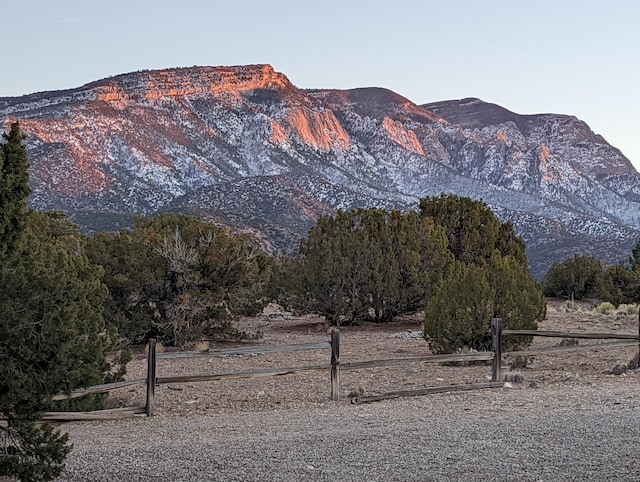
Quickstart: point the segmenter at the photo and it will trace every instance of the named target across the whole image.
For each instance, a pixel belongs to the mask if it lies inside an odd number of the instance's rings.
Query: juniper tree
[[[88,254],[93,262],[104,267],[106,273],[104,279],[111,292],[105,306],[107,322],[117,328],[120,334],[135,344],[153,336],[168,344],[185,345],[205,337],[220,339],[241,338],[245,335],[234,328],[232,322],[239,316],[257,314],[267,302],[266,292],[271,270],[271,260],[254,241],[245,236],[236,235],[230,229],[217,226],[192,217],[173,214],[166,214],[150,218],[138,217],[131,232],[97,235],[88,242]]]
[[[444,227],[447,234],[449,249],[458,261],[480,265],[489,263],[496,249],[501,256],[511,255],[521,266],[528,266],[525,242],[516,235],[510,222],[501,223],[490,209],[484,202],[454,195],[442,195],[436,198],[426,198],[420,201],[420,212],[422,216],[430,218]]]
[[[549,296],[570,298],[578,300],[588,297],[597,297],[603,294],[604,288],[604,270],[600,261],[590,256],[576,256],[560,263],[554,263],[545,275],[544,284],[544,289],[545,295]]]
[[[447,277],[441,284],[435,294],[427,303],[424,316],[424,335],[432,351],[437,354],[442,353],[451,353],[462,348],[485,350],[489,348],[491,341],[490,326],[491,320],[494,315],[495,290],[489,282],[484,269],[474,264],[466,264],[458,261],[454,265]]]
[[[21,133],[19,123],[15,122],[11,126],[9,133],[3,133],[3,141],[0,151],[0,258],[8,253],[14,246],[24,226],[28,208],[27,201],[30,191],[29,185],[27,152],[24,143],[24,137]]]
[[[2,167],[0,171],[0,330],[0,411],[6,420],[6,425],[0,425],[0,476],[16,477],[22,480],[50,480],[60,475],[70,448],[67,437],[46,424],[39,423],[44,412],[54,406],[50,398],[57,393],[68,393],[75,389],[107,381],[114,376],[105,360],[106,351],[111,345],[102,320],[102,305],[107,290],[100,280],[101,270],[89,262],[83,251],[84,236],[59,213],[38,213],[27,210],[27,198],[29,194],[26,152],[19,126],[15,122],[1,147]]]
[[[296,309],[313,311],[325,316],[331,324],[350,323],[356,321],[386,322],[398,315],[421,310],[453,258],[448,252],[444,230],[430,220],[422,219],[415,213],[388,212],[378,209],[359,209],[348,211],[339,211],[336,216],[322,216],[303,241],[294,257],[286,263],[284,278],[295,279],[287,285],[294,294],[286,299]]]
[[[102,304],[108,292],[100,280],[103,270],[91,264],[83,253],[82,238],[71,225],[58,215],[32,212],[28,214],[24,231],[11,255],[3,259],[3,268],[0,273],[0,291],[3,295],[0,305],[0,352],[5,358],[0,366],[0,410],[8,420],[8,426],[4,430],[5,441],[18,442],[17,455],[6,456],[0,466],[6,475],[32,474],[36,478],[58,473],[69,450],[65,436],[49,429],[40,429],[36,424],[45,411],[52,408],[51,396],[60,393],[68,393],[78,388],[99,384],[110,379],[110,367],[105,360],[108,349],[112,346],[102,318]],[[91,400],[80,399],[82,404],[93,404]]]
[[[527,259],[524,241],[516,235],[511,223],[501,223],[485,203],[461,197],[443,195],[437,198],[424,199],[420,203],[421,215],[443,226],[445,230],[449,249],[457,261],[455,268],[444,280],[431,300],[427,303],[424,325],[424,335],[434,351],[445,352],[466,347],[488,349],[490,340],[490,321],[492,317],[500,317],[508,329],[536,329],[537,325],[546,316],[546,305],[541,288],[531,276]],[[525,343],[530,341],[509,339],[509,343]]]

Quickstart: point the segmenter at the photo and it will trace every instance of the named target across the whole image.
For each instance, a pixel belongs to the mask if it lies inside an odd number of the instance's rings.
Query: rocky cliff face
[[[540,277],[553,261],[561,261],[576,253],[594,255],[613,263],[626,256],[640,239],[640,177],[627,158],[576,118],[562,115],[520,115],[473,98],[419,106],[388,90],[376,88],[347,90],[300,90],[268,65],[230,67],[200,67],[125,74],[71,90],[0,99],[0,119],[6,125],[18,119],[27,138],[31,166],[32,204],[36,209],[63,209],[86,230],[120,229],[128,224],[134,214],[148,214],[169,210],[195,214],[253,234],[271,251],[292,249],[320,215],[354,207],[413,208],[421,197],[452,193],[485,200],[504,220],[511,220],[528,243],[533,272]]]

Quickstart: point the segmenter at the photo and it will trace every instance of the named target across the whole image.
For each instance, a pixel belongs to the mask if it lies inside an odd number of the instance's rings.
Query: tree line
[[[552,265],[546,275],[543,283],[545,296],[558,297],[574,300],[579,300],[590,298],[608,301],[617,306],[624,304],[634,304],[640,302],[640,244],[638,242],[627,262],[607,267],[594,257],[578,255],[564,261]]]
[[[337,325],[368,321],[387,322],[400,315],[424,311],[424,335],[433,353],[443,353],[465,348],[488,349],[490,344],[490,325],[492,317],[500,317],[510,329],[535,329],[547,311],[541,287],[530,275],[524,241],[516,236],[510,223],[501,223],[484,203],[452,195],[443,195],[435,198],[423,199],[417,212],[387,212],[377,209],[340,211],[334,216],[322,216],[292,257],[282,261],[275,273],[276,300],[290,309],[320,313],[332,324]]]

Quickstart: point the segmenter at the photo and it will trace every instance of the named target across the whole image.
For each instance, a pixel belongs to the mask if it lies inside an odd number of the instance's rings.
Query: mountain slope
[[[386,89],[301,90],[268,65],[226,67],[199,67],[130,73],[98,81],[76,89],[0,99],[0,118],[6,125],[18,119],[27,138],[31,166],[32,206],[38,209],[63,209],[85,230],[120,229],[129,224],[134,214],[151,214],[169,210],[190,213],[251,233],[271,251],[292,249],[320,215],[354,207],[414,208],[421,197],[452,193],[485,200],[504,220],[510,220],[527,242],[533,271],[539,277],[553,261],[560,261],[573,254],[592,254],[610,263],[625,258],[640,238],[640,177],[627,158],[576,118],[562,115],[520,115],[474,98],[419,105]]]

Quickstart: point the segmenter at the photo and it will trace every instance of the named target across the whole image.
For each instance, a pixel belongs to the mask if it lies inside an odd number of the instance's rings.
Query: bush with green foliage
[[[421,199],[420,204],[420,213],[422,217],[430,218],[445,228],[449,249],[458,261],[469,264],[482,265],[489,264],[496,251],[502,256],[510,256],[519,264],[524,267],[528,266],[528,262],[524,240],[516,235],[511,222],[503,223],[499,221],[489,207],[483,201],[475,201],[469,198],[444,194],[438,197]]]
[[[444,280],[435,294],[427,303],[425,310],[424,325],[424,335],[433,353],[452,353],[460,349],[466,348],[478,350],[486,350],[490,348],[491,340],[490,326],[494,313],[495,290],[488,281],[484,269],[476,265],[456,262],[448,277]]]
[[[379,209],[361,209],[349,211],[339,211],[335,217],[322,216],[294,255],[280,271],[281,287],[278,300],[295,309],[320,313],[333,325],[348,324],[357,321],[388,322],[399,314],[413,312],[423,308],[425,301],[432,293],[452,259],[446,248],[446,241],[442,228],[414,213],[404,214],[397,212],[388,213]]]
[[[529,272],[510,256],[502,257],[494,255],[493,261],[487,266],[481,266],[457,262],[455,268],[442,283],[434,296],[426,305],[424,323],[424,335],[433,353],[451,353],[461,349],[491,350],[491,319],[501,318],[505,329],[520,330],[536,330],[538,322],[542,321],[546,315],[546,303],[541,289]],[[506,348],[530,343],[530,337],[507,337],[503,342]]]
[[[590,256],[579,256],[577,255],[561,263],[554,263],[547,273],[543,282],[544,292],[546,296],[580,300],[587,298],[606,296],[606,287],[603,267],[600,261]]]
[[[606,299],[617,305],[624,303],[630,304],[640,302],[640,268],[629,268],[620,264],[608,267],[604,273],[603,291],[601,295],[601,299]],[[635,264],[632,260],[632,265]]]
[[[501,223],[484,202],[459,197],[443,195],[437,198],[425,199],[420,202],[421,215],[442,224],[446,231],[449,247],[456,259],[456,266],[442,282],[435,294],[427,303],[425,310],[424,335],[434,353],[450,353],[464,348],[486,350],[491,348],[490,324],[493,317],[501,318],[505,327],[509,329],[537,329],[537,323],[546,317],[546,304],[541,288],[531,276],[526,255],[524,241],[516,236],[511,223]],[[530,343],[530,338],[506,338],[506,347]]]
[[[421,200],[419,213],[386,212],[379,209],[339,211],[335,217],[323,216],[302,243],[295,256],[278,269],[279,289],[278,300],[295,309],[321,313],[332,324],[351,323],[355,321],[389,321],[399,314],[416,312],[427,307],[425,335],[434,350],[440,352],[465,347],[485,347],[490,336],[489,330],[491,317],[501,317],[508,328],[534,329],[547,311],[541,289],[530,275],[524,242],[514,234],[512,224],[499,222],[484,203],[454,196],[442,196],[438,198]],[[459,306],[457,294],[464,298],[463,306]],[[513,340],[519,343],[529,340]]]
[[[0,257],[4,256],[14,248],[25,224],[25,216],[28,210],[27,200],[31,191],[28,184],[28,161],[26,149],[24,145],[24,137],[20,131],[19,123],[15,122],[11,126],[9,133],[2,133],[4,142],[0,144]]]
[[[83,253],[83,238],[74,227],[61,216],[34,212],[29,214],[25,230],[13,255],[3,259],[0,274],[0,290],[3,294],[0,304],[0,352],[4,358],[0,366],[0,412],[7,418],[8,424],[4,436],[12,441],[21,440],[16,455],[5,460],[2,465],[6,470],[27,471],[43,472],[59,470],[68,450],[59,448],[66,444],[66,437],[58,432],[37,427],[36,423],[47,410],[82,410],[100,408],[104,396],[93,396],[53,403],[49,398],[57,393],[69,393],[75,389],[117,380],[123,373],[123,369],[113,371],[106,359],[108,353],[114,346],[114,340],[105,329],[102,313],[102,304],[107,295],[107,290],[100,280],[102,269],[91,264]],[[48,460],[53,450],[59,457]]]
[[[233,328],[232,321],[239,316],[253,315],[261,311],[268,301],[267,291],[272,265],[272,261],[253,240],[233,233],[230,229],[210,224],[196,218],[180,215],[167,214],[151,218],[138,218],[131,233],[99,234],[89,241],[88,253],[94,263],[102,265],[105,270],[104,280],[109,288],[110,296],[106,304],[108,323],[115,325],[120,334],[135,343],[146,341],[150,337],[155,337],[166,344],[183,346],[206,337],[214,339],[238,339],[247,335]]]

